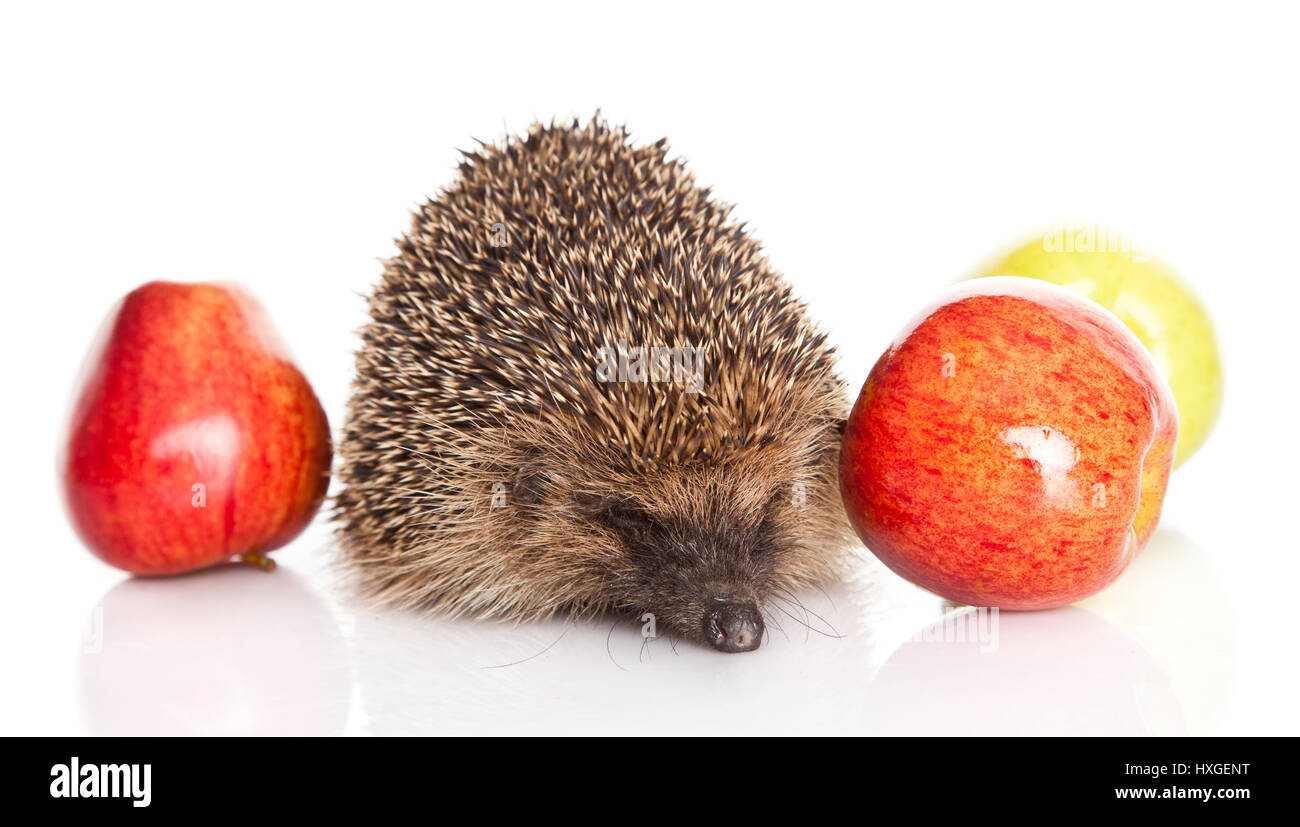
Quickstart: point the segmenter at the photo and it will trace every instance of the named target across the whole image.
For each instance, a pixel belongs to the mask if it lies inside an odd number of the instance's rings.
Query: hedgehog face
[[[639,617],[652,613],[657,628],[724,652],[744,652],[758,648],[766,631],[764,611],[782,612],[781,601],[796,603],[795,591],[828,578],[832,557],[825,553],[826,546],[840,544],[844,529],[837,485],[838,439],[832,424],[786,431],[786,438],[721,457],[702,458],[690,464],[662,463],[632,467],[626,459],[589,440],[531,430],[530,445],[518,451],[513,491],[523,519],[511,521],[516,559],[531,561],[533,571],[554,571],[555,590],[576,598],[571,605],[591,610],[616,609]]]
[[[614,574],[619,592],[628,605],[653,614],[657,623],[687,638],[703,642],[723,652],[748,652],[759,647],[765,630],[762,609],[772,587],[772,571],[780,546],[771,521],[764,513],[736,513],[734,504],[704,503],[699,517],[659,513],[624,497],[610,497],[595,504],[591,516],[615,539],[624,562]]]

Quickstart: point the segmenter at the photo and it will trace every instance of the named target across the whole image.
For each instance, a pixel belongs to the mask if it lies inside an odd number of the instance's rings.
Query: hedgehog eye
[[[621,501],[606,505],[602,512],[602,516],[605,522],[616,529],[623,532],[637,532],[646,530],[653,525],[653,520],[641,509],[633,504]]]
[[[584,511],[621,533],[629,534],[642,533],[655,526],[655,521],[647,512],[634,502],[616,497],[604,497],[584,502]]]
[[[773,492],[764,505],[762,512],[765,518],[770,516],[787,506],[797,501],[801,483],[795,482],[781,485]]]

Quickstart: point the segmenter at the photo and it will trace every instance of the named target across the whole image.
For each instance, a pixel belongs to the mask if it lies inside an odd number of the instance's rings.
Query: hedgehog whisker
[[[844,637],[835,627],[833,624],[816,612],[809,609],[797,598],[791,596],[789,597],[779,594],[772,595],[777,599],[795,603],[802,611],[824,624],[831,631],[827,632],[816,628],[809,624],[805,624],[811,630],[830,638],[841,639]]]
[[[572,626],[572,623],[566,623],[565,627],[555,641],[537,653],[526,658],[509,663],[482,667],[484,669],[498,669],[521,664],[541,656],[556,646],[564,637]]]
[[[614,657],[611,648],[611,643],[612,633],[620,621],[616,619],[611,625],[607,636],[606,645],[607,655],[612,663],[621,670],[626,672],[628,670],[620,665]]]
[[[800,600],[787,590],[781,589],[774,589],[773,598],[778,600],[782,600],[789,604],[797,606],[804,616],[800,622],[807,628],[809,625],[809,612]]]
[[[775,609],[805,628],[805,643],[807,643],[809,639],[809,634],[811,630],[811,626],[805,621],[790,613],[778,605]]]
[[[774,612],[774,608],[765,607],[763,612],[765,619],[765,628],[768,626],[775,626],[783,635],[788,642],[790,637]]]
[[[834,600],[824,587],[819,583],[813,583],[812,586],[826,599],[832,610],[837,610],[837,608]]]

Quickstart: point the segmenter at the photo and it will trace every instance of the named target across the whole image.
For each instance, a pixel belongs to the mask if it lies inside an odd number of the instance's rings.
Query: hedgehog
[[[628,614],[645,626],[732,653],[756,649],[779,611],[791,616],[798,592],[841,574],[852,535],[839,496],[837,467],[847,404],[832,348],[749,232],[669,150],[666,139],[647,145],[596,116],[587,122],[534,124],[525,135],[462,152],[458,181],[419,207],[369,300],[340,450],[342,489],[333,503],[340,562],[356,587],[378,603],[454,616],[524,620],[569,615]]]

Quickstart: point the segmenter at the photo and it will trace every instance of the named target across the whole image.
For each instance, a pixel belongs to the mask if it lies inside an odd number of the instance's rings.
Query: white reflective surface
[[[1048,612],[991,614],[949,606],[905,583],[871,560],[854,580],[800,597],[806,609],[777,617],[762,648],[755,653],[725,656],[683,641],[644,638],[641,625],[627,618],[518,624],[439,619],[368,609],[335,590],[325,573],[304,574],[286,564],[270,575],[241,565],[170,580],[123,579],[88,609],[75,670],[83,731],[95,734],[393,734],[550,733],[1177,734],[1214,731],[1224,712],[1234,648],[1232,613],[1196,547],[1177,532],[1164,529],[1116,587],[1081,605]],[[1177,600],[1150,600],[1155,582],[1176,586]]]

